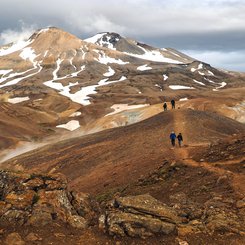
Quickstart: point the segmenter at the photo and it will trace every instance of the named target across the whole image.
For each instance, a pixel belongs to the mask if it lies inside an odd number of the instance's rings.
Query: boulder
[[[99,227],[109,234],[112,235],[124,236],[137,237],[145,238],[157,234],[169,234],[176,230],[176,224],[180,223],[180,219],[174,210],[163,203],[162,203],[151,196],[147,194],[143,195],[123,197],[115,198],[108,206],[106,213],[100,217],[99,222]]]
[[[31,179],[24,183],[24,187],[25,186],[30,189],[32,190],[36,190],[40,188],[44,185],[44,183],[43,179],[36,177],[38,178]]]
[[[232,203],[228,200],[215,197],[215,198],[211,199],[205,203],[205,210],[203,218],[203,221],[210,232],[212,233],[216,231],[224,233],[224,232],[231,233],[239,233],[240,231],[244,231],[244,226],[242,223],[241,217],[238,217],[238,216],[231,207]]]
[[[34,196],[35,195],[35,191],[31,190],[27,190],[22,193],[10,192],[12,193],[7,194],[5,198],[5,202],[6,202],[19,209],[24,209],[30,207],[32,205]]]
[[[67,189],[67,182],[66,177],[60,174],[44,176],[46,175],[26,175],[4,171],[0,171],[0,193],[1,197],[0,206],[0,222],[6,225],[21,225],[28,224],[34,226],[40,226],[49,224],[52,222],[62,222],[67,223],[76,228],[85,228],[96,216],[96,212],[92,209],[96,206],[96,202],[91,199],[87,194],[79,193],[75,193]]]

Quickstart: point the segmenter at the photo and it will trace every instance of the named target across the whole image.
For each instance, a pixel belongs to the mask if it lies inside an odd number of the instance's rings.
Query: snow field
[[[149,106],[149,104],[133,105],[123,104],[115,104],[109,108],[114,109],[114,111],[104,116],[108,116],[116,114],[123,111],[128,110],[136,109],[144,107]]]
[[[147,70],[151,70],[153,68],[149,67],[148,66],[146,63],[145,65],[144,65],[137,67],[137,70],[143,71]]]
[[[189,99],[187,98],[183,98],[179,99],[179,101],[187,101]]]
[[[205,84],[194,79],[193,80],[194,82],[203,86],[207,86]]]
[[[55,126],[58,128],[62,128],[66,129],[70,131],[73,131],[79,128],[80,126],[80,125],[79,121],[75,120],[72,120],[68,122],[65,124]]]
[[[179,85],[171,85],[168,87],[174,90],[190,89],[196,89],[193,87],[191,87]]]
[[[108,67],[108,72],[104,73],[103,75],[107,77],[110,77],[114,75],[115,73],[115,72],[109,65]]]
[[[10,103],[15,104],[20,103],[24,101],[27,101],[31,98],[27,97],[17,97],[13,98],[9,98],[8,101]]]
[[[163,78],[165,82],[168,78],[169,77],[165,74],[163,74]]]

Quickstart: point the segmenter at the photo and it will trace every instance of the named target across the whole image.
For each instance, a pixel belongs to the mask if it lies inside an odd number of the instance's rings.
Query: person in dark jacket
[[[175,100],[171,100],[172,109],[175,109]]]
[[[170,138],[172,146],[173,146],[174,148],[175,144],[176,135],[173,130],[170,135]]]
[[[164,111],[167,111],[167,103],[165,101],[163,105]]]
[[[181,133],[179,133],[177,137],[178,141],[179,147],[181,147],[183,141],[183,137]]]

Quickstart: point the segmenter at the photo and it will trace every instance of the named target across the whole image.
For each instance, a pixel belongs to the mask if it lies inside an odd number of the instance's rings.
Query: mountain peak
[[[156,48],[129,38],[122,37],[120,34],[112,32],[103,32],[99,33],[92,37],[84,40],[84,41],[92,43],[110,49],[119,51],[131,56],[146,60],[179,64],[182,63],[191,63],[194,59],[172,49],[162,49]]]
[[[99,45],[103,47],[109,48],[115,50],[116,48],[116,44],[124,37],[121,37],[118,33],[110,32],[101,32],[90,38],[85,39],[86,43],[87,42],[93,43]]]

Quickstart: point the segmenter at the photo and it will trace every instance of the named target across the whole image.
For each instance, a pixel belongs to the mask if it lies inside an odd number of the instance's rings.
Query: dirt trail
[[[209,171],[217,174],[226,178],[226,177],[230,180],[236,194],[242,198],[245,197],[245,179],[243,174],[235,173],[228,170],[223,169],[219,167],[214,166],[210,163],[206,162],[196,162],[196,161],[189,157],[189,151],[190,147],[204,146],[207,144],[201,144],[201,143],[197,145],[188,145],[186,148],[185,145],[181,148],[176,148],[174,152],[175,158],[177,160],[181,160],[187,165],[194,167],[202,167]],[[184,142],[189,142],[187,129],[186,129],[185,125],[186,117],[185,119],[185,115],[181,110],[179,111],[173,111],[174,117],[173,116],[174,122],[174,128],[176,133],[177,133],[181,132],[184,138]],[[220,166],[229,164],[233,164],[239,162],[240,162],[245,159],[244,158],[238,159],[237,159],[233,161],[231,160],[224,162],[225,161],[219,162]]]

